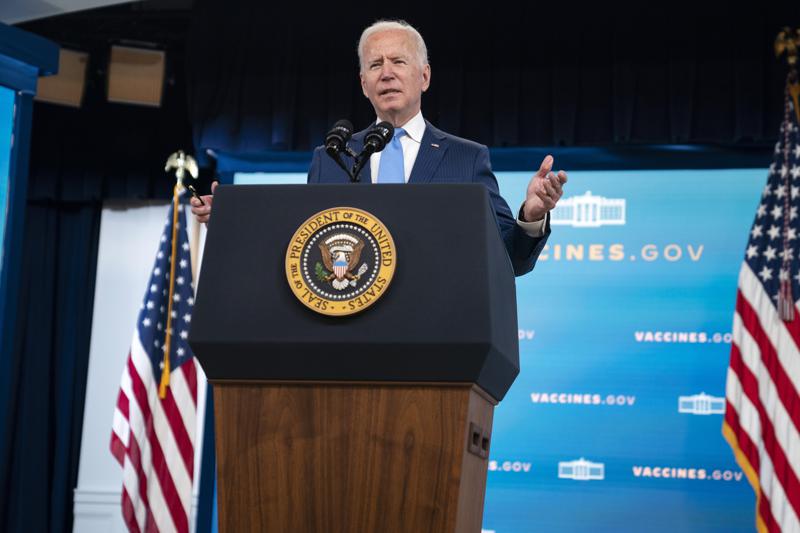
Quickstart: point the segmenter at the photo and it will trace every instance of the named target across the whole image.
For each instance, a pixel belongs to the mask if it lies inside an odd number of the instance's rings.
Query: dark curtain
[[[321,143],[327,128],[339,118],[349,118],[359,130],[375,118],[359,87],[356,45],[362,28],[379,18],[404,18],[417,27],[427,41],[432,69],[432,87],[423,97],[423,114],[442,129],[496,147],[687,143],[753,145],[774,141],[780,118],[785,59],[775,59],[772,44],[781,26],[798,23],[800,10],[789,2],[728,4],[722,8],[695,3],[690,9],[667,3],[640,3],[625,9],[604,3],[542,2],[488,2],[473,10],[462,3],[405,3],[398,5],[327,3],[312,6],[301,2],[270,3],[237,1],[197,0],[188,45],[189,104],[196,145],[240,154],[274,150],[307,150]]]
[[[69,531],[70,521],[65,519],[72,514],[72,490],[75,486],[80,440],[93,302],[97,239],[100,219],[99,210],[90,205],[64,205],[37,203],[28,205],[26,218],[22,284],[18,311],[17,344],[13,362],[11,387],[3,394],[10,414],[4,446],[3,522],[0,526],[4,531]]]
[[[71,532],[73,519],[73,491],[76,486],[92,323],[96,264],[102,206],[105,199],[170,199],[174,182],[162,169],[168,155],[179,148],[191,149],[191,135],[186,116],[181,77],[176,80],[177,90],[165,91],[165,101],[160,109],[106,103],[102,75],[91,79],[82,109],[73,109],[37,103],[34,112],[29,185],[25,224],[22,285],[18,310],[17,345],[11,360],[2,362],[4,388],[0,392],[0,488],[0,532]],[[90,70],[103,68],[106,50],[105,46],[92,55]],[[109,438],[112,418],[109,410]]]

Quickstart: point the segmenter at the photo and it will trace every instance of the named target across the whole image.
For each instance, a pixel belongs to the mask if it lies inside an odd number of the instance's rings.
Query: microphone
[[[345,171],[352,181],[355,181],[352,174],[343,161],[340,153],[344,151],[349,153],[347,143],[352,135],[353,127],[349,120],[343,119],[336,122],[329,132],[325,136],[325,152]]]
[[[326,134],[325,141],[325,148],[327,153],[333,157],[337,153],[343,151],[352,135],[353,129],[351,122],[345,119],[343,119],[336,122],[330,131]]]
[[[364,146],[360,154],[356,158],[352,176],[354,181],[358,181],[358,176],[366,162],[373,153],[379,152],[384,149],[386,145],[394,137],[394,128],[392,124],[384,121],[373,126],[366,134],[365,139]]]

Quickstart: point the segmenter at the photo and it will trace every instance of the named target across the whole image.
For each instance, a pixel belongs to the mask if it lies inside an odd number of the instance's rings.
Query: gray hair
[[[423,67],[428,64],[428,57],[426,45],[419,31],[404,20],[378,20],[363,31],[359,40],[358,47],[358,55],[360,68],[363,72],[364,48],[369,37],[376,33],[389,30],[398,30],[405,31],[409,33],[415,46],[420,67]]]

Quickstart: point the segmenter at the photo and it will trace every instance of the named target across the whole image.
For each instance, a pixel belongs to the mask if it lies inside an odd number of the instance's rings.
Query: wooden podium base
[[[402,532],[480,532],[488,462],[488,448],[495,401],[473,384],[416,383],[266,382],[258,384],[217,381],[214,385],[218,479],[219,531],[224,532],[341,533]]]

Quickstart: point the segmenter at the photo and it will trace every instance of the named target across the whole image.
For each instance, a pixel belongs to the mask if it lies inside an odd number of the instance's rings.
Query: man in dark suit
[[[516,275],[523,275],[531,270],[549,235],[549,213],[560,197],[568,176],[562,170],[557,174],[551,172],[553,158],[548,154],[528,185],[526,197],[516,218],[499,193],[497,181],[491,170],[488,150],[485,146],[442,132],[423,119],[421,111],[421,97],[430,85],[431,72],[425,43],[418,31],[403,21],[379,21],[364,30],[358,45],[362,91],[372,104],[379,121],[389,121],[395,128],[395,135],[383,151],[373,154],[362,173],[362,181],[368,183],[426,183],[471,182],[484,184],[488,189],[498,224]],[[308,183],[344,183],[349,181],[347,174],[325,155],[321,147],[315,150],[308,175]],[[191,209],[201,223],[209,220],[212,197],[206,196],[206,207],[193,197]],[[351,145],[356,152],[360,151],[366,134],[365,130],[353,135]],[[457,227],[458,220],[446,222]]]

